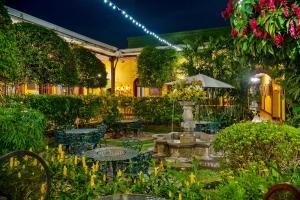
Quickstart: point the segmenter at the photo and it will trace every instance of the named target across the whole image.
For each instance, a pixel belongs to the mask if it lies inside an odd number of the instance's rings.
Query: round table
[[[90,158],[96,161],[112,162],[113,175],[115,178],[116,174],[116,164],[118,161],[122,161],[129,160],[137,156],[138,156],[138,152],[132,149],[125,148],[121,147],[107,147],[103,148],[97,148],[93,150],[88,151],[84,154],[88,157],[86,158]]]
[[[124,194],[120,195],[114,195],[101,197],[96,200],[166,200],[163,198],[155,197],[146,195],[136,194]]]

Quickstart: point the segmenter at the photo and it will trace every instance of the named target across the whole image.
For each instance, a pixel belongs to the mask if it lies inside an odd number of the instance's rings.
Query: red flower
[[[259,13],[260,12],[260,8],[258,4],[254,4],[253,8],[254,12]]]
[[[269,0],[268,5],[268,9],[269,7],[270,11],[274,11],[276,9],[274,0]]]
[[[270,39],[271,36],[270,35],[266,30],[264,33],[264,36],[262,36],[266,39]]]
[[[225,10],[221,12],[221,16],[226,19],[227,19],[232,16],[232,15],[234,11],[233,4],[233,0],[229,0],[229,3],[228,1],[227,6]]]
[[[263,9],[263,8],[266,4],[266,0],[260,0],[260,3],[259,4],[261,9]]]
[[[295,14],[295,15],[300,16],[300,8],[296,6],[297,5],[293,3],[292,5],[291,3],[291,8],[292,8]]]
[[[232,27],[231,30],[231,34],[233,38],[236,38],[238,34],[238,33],[234,27]]]
[[[289,30],[289,32],[292,38],[295,39],[297,38],[297,34],[295,29],[295,25],[293,21],[291,21],[289,25],[290,25]]]
[[[273,38],[275,45],[277,48],[281,48],[284,41],[285,40],[283,36],[279,34],[275,34],[274,38]]]
[[[284,12],[283,13],[285,17],[289,17],[289,9],[286,5],[284,8]]]
[[[248,34],[248,32],[247,27],[244,27],[242,31],[243,36],[249,35]]]
[[[260,39],[263,38],[263,32],[261,30],[257,29],[256,28],[253,32],[256,37]]]
[[[252,31],[256,29],[257,25],[257,22],[255,18],[254,18],[250,20],[249,24],[250,28]]]

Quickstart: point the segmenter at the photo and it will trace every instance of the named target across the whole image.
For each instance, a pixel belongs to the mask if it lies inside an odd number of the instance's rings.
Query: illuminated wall
[[[285,100],[283,94],[283,90],[281,86],[277,84],[275,80],[272,80],[270,76],[266,74],[263,74],[261,78],[261,89],[260,87],[261,93],[261,109],[268,113],[274,118],[285,120]]]

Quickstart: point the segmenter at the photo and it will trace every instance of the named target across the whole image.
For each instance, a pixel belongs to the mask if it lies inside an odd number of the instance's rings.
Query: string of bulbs
[[[103,0],[104,4],[108,5],[110,7],[114,10],[117,11],[122,14],[125,18],[129,20],[135,25],[140,28],[147,34],[153,37],[159,41],[160,42],[168,46],[177,50],[177,51],[181,51],[182,49],[178,47],[173,44],[172,44],[166,40],[160,37],[155,33],[151,31],[144,25],[140,23],[140,22],[130,15],[124,10],[120,8],[115,4],[109,0]]]

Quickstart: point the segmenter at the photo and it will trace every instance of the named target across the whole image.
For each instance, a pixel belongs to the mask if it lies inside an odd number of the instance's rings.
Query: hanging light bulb
[[[142,29],[145,33],[150,35],[155,38],[160,42],[166,45],[179,51],[182,50],[182,49],[172,44],[166,40],[161,38],[153,32],[150,31],[143,25],[131,16],[127,14],[125,10],[123,10],[120,8],[115,4],[109,0],[103,0],[104,3],[109,5],[114,10],[116,10],[120,12],[125,18],[129,18],[131,22]],[[241,1],[243,0],[238,0]]]

